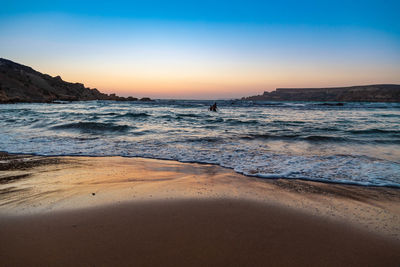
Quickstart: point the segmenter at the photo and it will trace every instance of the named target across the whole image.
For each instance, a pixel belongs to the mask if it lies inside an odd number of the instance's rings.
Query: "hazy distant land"
[[[108,94],[102,93],[98,90],[85,87],[83,83],[71,83],[62,80],[60,76],[53,77],[47,74],[41,73],[27,66],[22,65],[6,59],[0,58],[0,103],[33,102],[73,101],[96,100],[136,101],[139,98],[129,97],[121,97],[114,94]],[[149,98],[142,98],[141,101],[149,101]]]
[[[400,85],[392,84],[378,84],[374,85],[367,85],[343,87],[315,88],[278,88],[274,91],[270,92],[264,92],[263,95],[259,95],[241,98],[244,100],[267,101],[303,101],[352,102],[400,102]]]

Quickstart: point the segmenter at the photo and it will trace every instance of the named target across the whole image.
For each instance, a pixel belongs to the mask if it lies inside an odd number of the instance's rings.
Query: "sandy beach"
[[[348,266],[398,266],[400,262],[400,191],[394,188],[368,187],[279,179],[269,180],[243,176],[231,170],[212,165],[183,163],[150,159],[113,157],[46,157],[2,154],[0,168],[0,255],[3,266],[157,266]]]

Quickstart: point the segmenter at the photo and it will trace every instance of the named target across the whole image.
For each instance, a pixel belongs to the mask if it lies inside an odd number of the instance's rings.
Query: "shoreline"
[[[175,161],[140,158],[117,157],[53,157],[0,153],[0,214],[33,214],[39,212],[50,212],[60,209],[68,209],[85,208],[118,202],[125,202],[160,199],[209,199],[232,198],[258,201],[300,210],[313,215],[360,224],[372,231],[383,232],[400,240],[400,190],[396,188],[348,185],[289,179],[263,179],[239,174],[230,169],[211,164],[183,163]]]
[[[212,163],[192,161],[182,161],[162,158],[135,156],[108,155],[75,155],[71,154],[61,155],[53,154],[47,155],[43,155],[35,153],[28,154],[24,153],[11,153],[4,151],[0,151],[0,160],[2,154],[12,156],[12,155],[16,156],[27,157],[33,156],[45,158],[110,158],[119,157],[123,158],[144,159],[172,162],[178,162],[183,164],[187,164],[210,165],[215,166],[226,169],[231,170],[240,175],[247,177],[260,179],[271,180],[279,180],[281,179],[295,181],[302,181],[319,183],[324,184],[340,185],[361,187],[372,188],[383,188],[400,189],[400,185],[394,184],[390,184],[378,185],[345,181],[333,181],[321,179],[301,178],[287,178],[283,176],[277,176],[273,175],[264,177],[264,176],[253,175],[240,172],[234,170],[234,168],[229,167],[220,165],[216,163]]]

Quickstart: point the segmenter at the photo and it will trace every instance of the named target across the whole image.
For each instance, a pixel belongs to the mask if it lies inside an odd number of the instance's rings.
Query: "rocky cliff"
[[[345,87],[317,88],[278,88],[274,91],[270,92],[266,92],[262,95],[241,98],[244,100],[277,101],[308,101],[341,102],[400,102],[400,85],[390,84],[378,84],[376,85],[369,85]]]
[[[31,102],[75,101],[98,100],[134,101],[139,99],[131,97],[120,97],[113,94],[108,95],[100,92],[96,89],[91,89],[86,87],[80,83],[71,83],[62,80],[60,76],[53,77],[36,71],[30,67],[22,65],[6,59],[0,58],[0,103]],[[142,101],[149,101],[149,98],[143,98]]]

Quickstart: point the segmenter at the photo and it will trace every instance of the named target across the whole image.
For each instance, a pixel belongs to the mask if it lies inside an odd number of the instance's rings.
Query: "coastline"
[[[77,259],[83,265],[110,265],[115,262],[124,265],[126,257],[141,265],[164,265],[182,264],[197,265],[230,263],[240,265],[247,263],[260,264],[267,260],[273,265],[281,264],[286,265],[302,264],[319,265],[362,265],[381,262],[380,265],[393,266],[400,263],[400,190],[395,188],[358,186],[285,179],[260,179],[237,174],[232,170],[213,165],[138,158],[108,157],[47,157],[23,155],[10,155],[2,153],[0,168],[0,234],[3,238],[0,254],[8,265],[55,263],[62,262],[64,266]],[[17,259],[22,254],[26,256],[23,263]],[[111,254],[105,255],[104,250],[114,249]],[[78,250],[89,250],[84,256]],[[35,253],[46,258],[34,258]],[[317,252],[320,256],[312,257]]]

